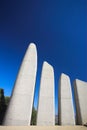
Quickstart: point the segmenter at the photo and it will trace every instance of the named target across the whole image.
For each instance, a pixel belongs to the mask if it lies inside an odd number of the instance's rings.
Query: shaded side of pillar
[[[74,82],[74,93],[75,97],[76,109],[76,118],[77,124],[82,125],[86,124],[87,122],[87,82],[86,82],[76,79]]]
[[[59,85],[58,98],[58,102],[59,100],[58,105],[58,119],[59,125],[75,125],[75,123],[74,110],[73,105],[72,94],[70,81],[69,76],[65,75],[66,74],[61,74],[61,76],[59,81]]]
[[[41,79],[40,87],[39,98],[38,108],[37,115],[37,125],[45,125],[43,126],[50,125],[55,125],[55,112],[54,97],[54,72],[53,67],[46,62],[44,62],[43,65]]]
[[[11,126],[20,125],[18,126],[23,125],[21,126],[26,125],[30,125],[32,110],[33,101],[34,95],[35,82],[36,78],[37,64],[37,52],[35,44],[31,43],[28,48],[26,52],[19,70],[18,74],[13,90],[10,101],[5,117],[3,123],[3,125],[13,125]]]

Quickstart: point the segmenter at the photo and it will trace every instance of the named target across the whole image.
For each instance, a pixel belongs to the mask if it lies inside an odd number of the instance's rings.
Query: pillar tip
[[[46,66],[53,70],[53,66],[51,65],[46,61],[43,62],[43,67]]]
[[[36,47],[35,43],[32,42],[28,45],[31,47]]]
[[[64,73],[61,73],[61,76],[67,77],[66,76],[68,77],[69,76]]]

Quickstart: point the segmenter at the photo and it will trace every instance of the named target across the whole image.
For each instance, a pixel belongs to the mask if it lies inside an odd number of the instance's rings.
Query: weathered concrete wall
[[[59,101],[58,106],[59,110],[58,114],[59,113],[58,115],[60,116],[58,116],[59,118],[58,117],[59,125],[75,125],[75,120],[74,113],[73,104],[72,97],[71,86],[69,76],[65,75],[66,74],[61,74],[61,76],[59,82],[59,92],[58,90],[59,94],[58,97],[59,95]]]
[[[44,62],[42,70],[41,81],[40,87],[39,100],[38,108],[37,117],[37,125],[46,125],[44,126],[48,125],[50,126],[51,125],[55,125],[55,112],[54,97],[54,74],[53,67],[46,62]]]
[[[5,118],[3,124],[6,125],[30,125],[32,110],[33,101],[34,93],[35,81],[36,77],[37,65],[37,53],[36,46],[32,43],[31,43],[28,48],[25,55],[20,68],[16,81],[14,87],[10,102],[7,110]]]
[[[86,82],[76,79],[74,83],[74,91],[75,95],[76,109],[76,114],[77,124],[81,124],[79,125],[86,124],[87,122],[87,82]]]

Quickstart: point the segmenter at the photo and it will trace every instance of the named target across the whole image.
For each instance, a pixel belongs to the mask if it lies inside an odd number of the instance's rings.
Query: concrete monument
[[[9,126],[14,125],[14,126],[16,125],[20,125],[18,126],[23,125],[21,126],[26,125],[30,125],[32,110],[33,101],[34,93],[35,83],[37,67],[37,52],[35,44],[31,43],[28,48],[25,55],[21,65],[20,68],[16,81],[14,87],[13,92],[11,96],[10,102],[7,110],[3,124],[6,125],[11,125]]]
[[[72,98],[71,86],[69,77],[66,75],[62,73],[59,81],[59,96],[58,94],[59,98],[59,105],[58,103],[59,112],[58,116],[59,118],[58,117],[59,125],[75,125],[75,121],[74,112]]]
[[[76,79],[74,83],[74,91],[75,95],[76,109],[76,114],[77,124],[81,125],[85,125],[87,122],[87,82],[86,82]]]
[[[55,125],[55,113],[54,109],[55,111],[54,107],[55,109],[54,100],[54,74],[53,67],[46,62],[44,62],[43,65],[41,79],[40,88],[39,97],[39,101],[37,115],[37,125],[46,125],[44,126],[49,125]]]

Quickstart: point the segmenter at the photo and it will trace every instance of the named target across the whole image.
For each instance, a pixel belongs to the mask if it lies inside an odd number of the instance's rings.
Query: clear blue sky
[[[87,0],[0,0],[0,87],[5,89],[5,95],[10,95],[20,66],[22,59],[27,48],[29,43],[32,42],[36,43],[38,54],[38,69],[37,76],[35,100],[34,105],[37,106],[38,93],[39,87],[41,70],[43,61],[45,60],[49,62],[54,68],[55,74],[55,90],[56,98],[55,96],[56,102],[56,114],[57,112],[57,102],[58,82],[60,75],[62,72],[69,75],[71,79],[71,83],[73,83],[74,79],[78,78],[84,81],[87,81],[87,43],[86,34],[87,28],[86,24],[87,6]]]

